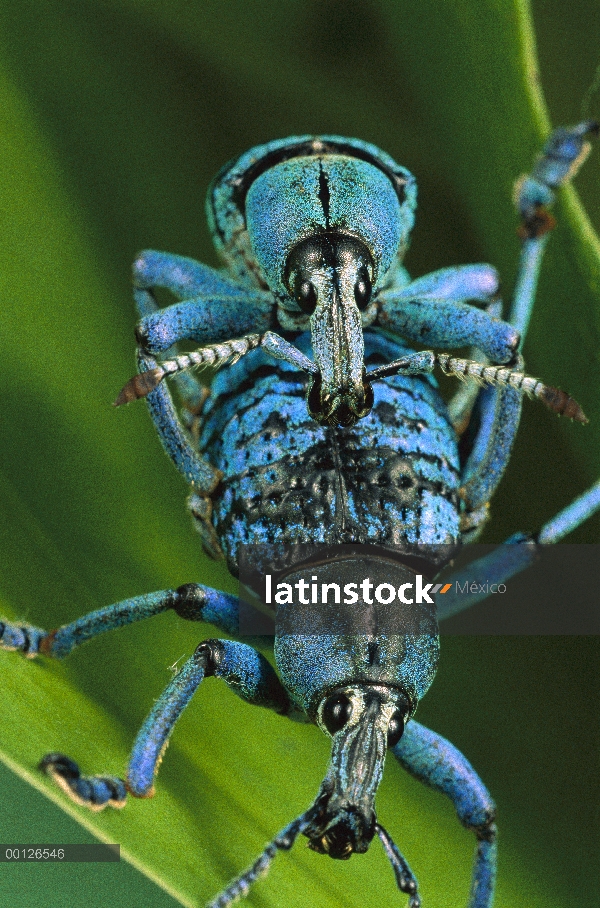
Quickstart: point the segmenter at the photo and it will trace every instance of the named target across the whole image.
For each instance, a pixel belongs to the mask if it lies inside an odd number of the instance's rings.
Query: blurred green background
[[[151,246],[217,264],[202,210],[207,185],[222,164],[253,145],[290,134],[327,132],[360,137],[382,147],[418,177],[421,201],[407,266],[413,275],[456,263],[490,261],[500,269],[506,298],[513,284],[518,250],[511,196],[513,180],[528,168],[549,127],[535,90],[526,4],[515,0],[421,0],[270,0],[188,3],[183,0],[23,0],[0,8],[0,336],[2,341],[0,611],[51,627],[129,595],[197,580],[235,592],[234,580],[204,557],[183,508],[186,490],[163,454],[142,404],[114,412],[110,404],[133,369],[133,313],[129,284],[130,263],[139,249]],[[162,768],[154,801],[132,802],[124,812],[95,815],[69,807],[88,832],[26,782],[63,801],[35,772],[36,760],[49,749],[65,750],[89,772],[122,773],[135,732],[170,675],[168,668],[213,631],[167,617],[96,642],[57,666],[0,654],[2,709],[0,748],[8,768],[0,771],[0,842],[90,841],[90,827],[121,845],[159,886],[128,866],[5,867],[0,879],[1,906],[173,906],[175,892],[184,904],[200,905],[253,859],[266,840],[312,801],[325,771],[329,748],[323,735],[246,706],[216,684],[205,684],[179,725]],[[439,678],[419,710],[419,719],[450,738],[472,761],[498,801],[501,851],[497,906],[596,906],[598,887],[598,646],[596,638],[445,638]],[[495,502],[486,542],[538,526],[596,478],[600,465],[600,273],[595,236],[587,230],[573,192],[565,191],[556,209],[560,224],[550,244],[525,353],[529,372],[568,390],[584,407],[591,425],[572,425],[527,402],[515,453]],[[416,785],[389,762],[378,800],[378,812],[419,877],[425,907],[450,908],[466,904],[473,842],[444,800]],[[297,846],[251,894],[255,907],[403,905],[379,847],[348,863],[328,861]],[[600,21],[593,0],[548,0],[533,3],[542,83],[553,125],[575,122],[600,58]],[[576,184],[591,221],[599,227],[600,149],[596,148]],[[579,530],[570,541],[598,542],[599,518]],[[594,97],[589,112],[600,117],[600,98]]]

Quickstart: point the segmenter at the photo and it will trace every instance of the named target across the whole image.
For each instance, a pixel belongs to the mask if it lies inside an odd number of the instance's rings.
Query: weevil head
[[[393,267],[404,254],[414,219],[416,189],[413,177],[377,150],[357,142],[352,149],[347,141],[315,140],[298,147],[304,152],[275,162],[251,182],[245,200],[245,225],[256,262],[278,302],[278,319],[284,330],[304,330],[310,326],[314,358],[320,373],[310,384],[308,402],[310,415],[323,424],[349,426],[368,413],[373,403],[372,389],[365,377],[363,327],[372,323],[377,315],[376,294],[386,285]]]
[[[405,873],[406,868],[393,840],[377,821],[374,808],[374,798],[382,773],[386,749],[397,745],[403,732],[411,707],[401,693],[384,686],[366,688],[359,685],[332,691],[319,705],[318,720],[323,730],[333,738],[332,759],[315,801],[308,809],[285,826],[268,844],[247,871],[233,881],[211,904],[227,906],[245,894],[258,877],[266,874],[277,852],[290,850],[301,833],[309,839],[309,847],[316,852],[346,861],[354,853],[365,853],[376,833],[381,838],[388,858],[393,866],[399,888],[416,896],[416,881]],[[411,903],[417,905],[416,897]]]
[[[371,304],[374,269],[373,260],[365,244],[361,241],[341,233],[321,233],[299,244],[292,250],[287,263],[286,283],[295,302],[310,319],[311,336],[313,352],[320,373],[311,379],[308,396],[308,412],[318,422],[331,425],[350,426],[369,412],[373,404],[373,390],[365,376],[363,328],[361,315]]]
[[[331,551],[328,557],[291,568],[277,589],[310,590],[313,580],[317,591],[336,585],[341,593],[332,603],[299,602],[285,596],[277,607],[275,649],[278,673],[291,698],[332,740],[331,763],[314,806],[315,813],[307,830],[311,848],[337,858],[348,858],[352,853],[366,851],[377,827],[374,800],[382,775],[387,748],[397,745],[406,723],[433,681],[438,662],[439,643],[435,603],[384,601],[376,593],[381,581],[396,589],[415,581],[415,569],[385,556],[343,550],[336,559]]]
[[[332,738],[332,753],[329,768],[314,806],[315,814],[310,825],[305,831],[311,849],[338,859],[347,859],[353,854],[366,852],[375,834],[376,822],[374,800],[383,772],[386,750],[398,744],[411,710],[411,704],[402,691],[383,685],[349,685],[332,691],[318,703],[317,721],[322,730]]]

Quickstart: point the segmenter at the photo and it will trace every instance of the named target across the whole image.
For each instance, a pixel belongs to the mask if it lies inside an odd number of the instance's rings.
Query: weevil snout
[[[365,377],[364,362],[363,316],[371,303],[374,269],[372,258],[364,243],[345,234],[324,232],[301,243],[289,254],[286,284],[296,305],[310,317],[312,347],[319,374],[311,383],[308,398],[309,413],[314,419],[323,424],[350,426],[369,413],[373,403],[373,392]]]
[[[375,795],[382,776],[386,750],[400,739],[410,708],[408,701],[399,691],[380,685],[360,685],[337,690],[324,699],[319,706],[317,715],[319,724],[333,739],[331,762],[315,806],[316,816],[304,833],[310,839],[309,848],[337,859],[347,859],[354,853],[363,853],[367,851],[376,831]]]

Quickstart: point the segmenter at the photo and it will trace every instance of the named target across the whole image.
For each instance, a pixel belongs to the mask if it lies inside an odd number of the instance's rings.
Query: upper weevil
[[[315,851],[341,859],[366,851],[377,834],[412,908],[421,905],[415,876],[376,814],[374,803],[388,747],[408,772],[447,795],[478,842],[468,908],[491,908],[496,856],[494,803],[470,764],[448,741],[414,721],[414,713],[436,672],[439,646],[430,579],[450,560],[460,543],[476,538],[511,452],[524,391],[580,422],[586,418],[572,397],[523,374],[520,352],[534,298],[540,261],[553,220],[548,211],[555,190],[576,171],[597,124],[587,122],[553,133],[530,175],[517,184],[516,200],[521,219],[522,253],[516,290],[507,321],[502,322],[497,273],[488,265],[450,267],[411,281],[402,264],[416,209],[414,176],[371,144],[333,136],[290,138],[253,149],[221,172],[208,194],[209,221],[229,273],[221,273],[189,259],[155,252],[144,252],[134,265],[135,295],[141,318],[138,330],[140,372],[122,391],[118,403],[147,395],[152,417],[169,457],[193,487],[189,505],[209,554],[225,557],[235,575],[244,551],[250,584],[265,570],[264,546],[278,562],[276,602],[283,607],[274,649],[277,671],[250,645],[225,639],[203,641],[157,701],[135,741],[126,779],[81,775],[77,764],[60,753],[47,754],[42,766],[76,802],[96,809],[152,794],[154,776],[176,720],[205,676],[218,677],[247,702],[315,723],[333,739],[330,766],[313,805],[276,835],[252,866],[211,902],[212,908],[224,908],[246,892],[280,850],[289,849],[301,833]],[[238,632],[238,599],[197,583],[115,604],[51,632],[27,625],[0,623],[3,648],[61,657],[96,634],[172,609],[185,620],[207,620],[232,636]],[[531,537],[519,533],[471,571],[507,578],[532,561],[537,545],[557,542],[600,507],[599,482]],[[293,592],[317,588],[317,576],[339,604],[340,632],[321,624],[293,603]],[[474,378],[446,405],[430,373],[437,364],[445,374]],[[207,393],[186,369],[228,363]],[[385,607],[397,599],[403,628],[383,630]],[[176,373],[184,417],[181,421],[163,377]],[[157,286],[172,291],[180,301],[159,311],[152,295]],[[473,349],[469,360],[408,345]],[[172,346],[191,339],[204,344],[198,352],[179,355]],[[449,592],[437,617],[459,610],[462,603]]]

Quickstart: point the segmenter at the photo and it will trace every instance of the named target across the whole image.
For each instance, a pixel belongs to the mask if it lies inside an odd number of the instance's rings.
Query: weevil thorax
[[[434,679],[439,655],[439,642],[435,606],[414,603],[397,619],[398,602],[390,609],[365,595],[355,604],[340,608],[332,621],[340,621],[340,634],[333,625],[324,626],[322,609],[312,618],[309,604],[304,613],[287,615],[279,609],[275,653],[279,674],[290,695],[333,741],[330,765],[314,805],[315,815],[306,831],[311,849],[342,859],[367,850],[376,829],[375,796],[382,776],[387,749],[398,744],[406,723]],[[319,580],[335,580],[340,584],[370,575],[375,586],[384,575],[395,588],[415,579],[413,568],[390,560],[356,557],[318,565]],[[289,572],[284,581],[293,586],[303,579],[308,586],[316,568],[312,564]],[[312,629],[315,633],[293,633],[295,623],[302,631]],[[410,633],[388,633],[402,630],[403,625]],[[298,611],[298,605],[284,607]]]
[[[310,415],[322,424],[350,426],[369,412],[373,402],[372,388],[365,378],[363,328],[373,322],[377,313],[377,296],[406,250],[414,219],[416,188],[413,176],[372,145],[337,137],[299,137],[255,148],[223,173],[209,194],[209,213],[217,246],[237,275],[271,291],[277,300],[279,325],[286,331],[311,329],[313,354],[320,371],[309,387],[308,404]]]

